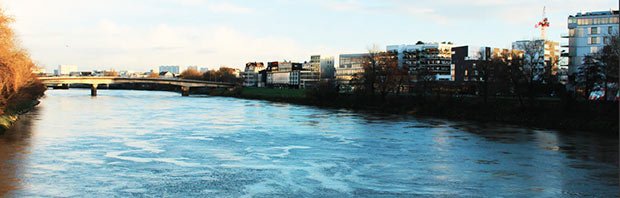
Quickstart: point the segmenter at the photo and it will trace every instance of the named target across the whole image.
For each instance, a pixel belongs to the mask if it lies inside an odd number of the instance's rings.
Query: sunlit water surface
[[[203,96],[181,97],[179,93],[161,92],[99,90],[99,97],[89,97],[89,90],[72,89],[68,90],[49,90],[36,110],[26,115],[15,128],[0,136],[0,195],[20,197],[38,196],[121,197],[146,195],[176,197],[198,196],[207,197],[272,197],[277,196],[300,197],[305,196],[322,197],[503,196],[532,197],[585,196],[614,197],[618,195],[618,139],[500,126],[484,126],[472,123],[399,116],[391,116],[242,99]]]

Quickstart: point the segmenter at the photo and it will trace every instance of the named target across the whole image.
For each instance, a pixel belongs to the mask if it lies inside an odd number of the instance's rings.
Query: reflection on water
[[[546,131],[399,116],[362,113],[345,110],[328,110],[288,104],[217,97],[180,97],[177,93],[159,92],[101,90],[98,97],[91,98],[86,90],[49,90],[36,111],[29,113],[15,128],[0,136],[0,195],[17,196],[95,196],[100,197],[149,195],[177,197],[198,196],[266,197],[283,196],[355,197],[364,196],[508,196],[527,197],[590,196],[609,197],[618,195],[618,139]]]

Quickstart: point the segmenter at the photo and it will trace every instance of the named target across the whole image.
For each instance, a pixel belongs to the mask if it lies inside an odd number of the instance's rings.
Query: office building
[[[386,47],[388,52],[395,53],[398,59],[398,66],[401,68],[406,68],[408,69],[413,81],[417,81],[421,70],[425,70],[433,76],[434,80],[451,80],[450,72],[451,72],[450,64],[451,58],[451,49],[453,46],[452,42],[430,43],[419,42],[414,45],[391,45]]]
[[[159,69],[160,74],[162,72],[169,72],[173,74],[180,74],[180,67],[178,66],[160,66]]]
[[[310,65],[310,70],[314,71],[318,71],[320,74],[320,80],[325,80],[334,79],[335,75],[335,61],[333,56],[316,55],[312,55],[309,63]]]
[[[508,69],[506,68],[498,68],[502,65],[481,65],[486,63],[490,63],[491,59],[495,57],[500,58],[505,55],[512,55],[511,50],[498,48],[469,46],[452,47],[451,66],[451,80],[457,82],[469,82],[484,81],[485,77],[482,76],[484,71],[479,70],[484,68],[488,74],[486,78],[490,80],[497,81],[508,80],[506,79],[496,79],[501,77],[496,75],[500,73],[493,72],[503,69]]]
[[[242,72],[242,76],[244,80],[243,86],[250,87],[254,87],[258,86],[259,80],[259,71],[264,70],[265,68],[263,63],[261,62],[249,62],[248,64],[247,62],[243,74]]]
[[[75,65],[59,65],[57,70],[55,70],[55,75],[58,76],[65,76],[69,75],[73,72],[78,72],[78,67]]]
[[[568,34],[562,36],[568,39],[568,45],[562,46],[568,48],[568,53],[564,55],[568,57],[568,71],[569,75],[573,75],[583,63],[584,57],[590,54],[595,53],[602,49],[605,45],[609,43],[611,35],[617,35],[619,31],[619,10],[613,11],[603,11],[579,13],[568,17]]]

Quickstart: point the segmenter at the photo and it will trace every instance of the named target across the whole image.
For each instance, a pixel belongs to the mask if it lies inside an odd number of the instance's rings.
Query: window
[[[590,34],[598,34],[598,27],[591,27],[590,30]]]
[[[599,50],[599,48],[597,47],[591,47],[591,52],[589,52],[593,54],[598,52]]]
[[[608,26],[608,34],[612,34],[613,32],[613,26]]]
[[[599,44],[600,42],[598,37],[590,37],[588,44]]]

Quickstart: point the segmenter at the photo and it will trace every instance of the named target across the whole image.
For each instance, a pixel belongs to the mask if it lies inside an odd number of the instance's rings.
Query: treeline
[[[320,92],[331,93],[336,89],[340,92],[349,92],[356,95],[369,96],[376,96],[383,100],[389,95],[443,96],[458,97],[466,95],[480,97],[485,103],[492,99],[511,97],[517,100],[520,107],[526,108],[533,108],[540,98],[552,98],[556,99],[598,101],[617,100],[620,47],[619,36],[615,34],[609,38],[609,43],[598,52],[585,57],[583,66],[579,67],[577,72],[564,81],[559,78],[561,73],[554,65],[559,65],[559,60],[553,56],[549,61],[541,52],[545,42],[526,42],[517,44],[517,50],[503,50],[487,55],[481,53],[478,57],[489,57],[478,60],[469,74],[469,81],[457,82],[436,80],[432,67],[422,66],[418,63],[398,65],[397,55],[393,52],[383,52],[376,50],[370,50],[364,61],[364,71],[354,76],[350,82],[340,85],[333,83],[328,85],[324,84],[319,86]],[[341,90],[346,87],[351,90]]]
[[[549,128],[592,131],[617,135],[618,125],[618,104],[617,97],[619,58],[620,45],[616,34],[601,51],[585,58],[585,64],[563,85],[556,70],[550,66],[559,60],[545,60],[543,56],[535,53],[540,46],[530,43],[518,47],[525,50],[507,50],[494,54],[487,60],[479,61],[476,65],[476,80],[465,82],[437,81],[429,68],[425,67],[410,69],[406,63],[399,67],[396,53],[372,50],[368,53],[364,65],[364,72],[357,75],[348,83],[333,81],[320,83],[316,88],[307,90],[305,99],[300,102],[324,106],[343,107],[355,109],[372,109],[384,111],[436,116],[449,118],[518,124],[529,126]],[[597,90],[601,93],[601,97],[593,99],[591,95]]]
[[[238,77],[235,73],[237,69],[226,67],[221,67],[217,70],[209,70],[203,73],[194,69],[188,69],[184,71],[180,74],[180,78],[186,79],[201,80],[210,81],[223,82],[234,83],[239,84],[243,82],[243,79]]]
[[[32,71],[36,67],[26,50],[21,48],[15,38],[14,33],[9,26],[13,19],[5,15],[4,11],[0,9],[0,115],[7,113],[17,113],[33,103],[37,99],[42,96],[46,88],[38,80]]]

